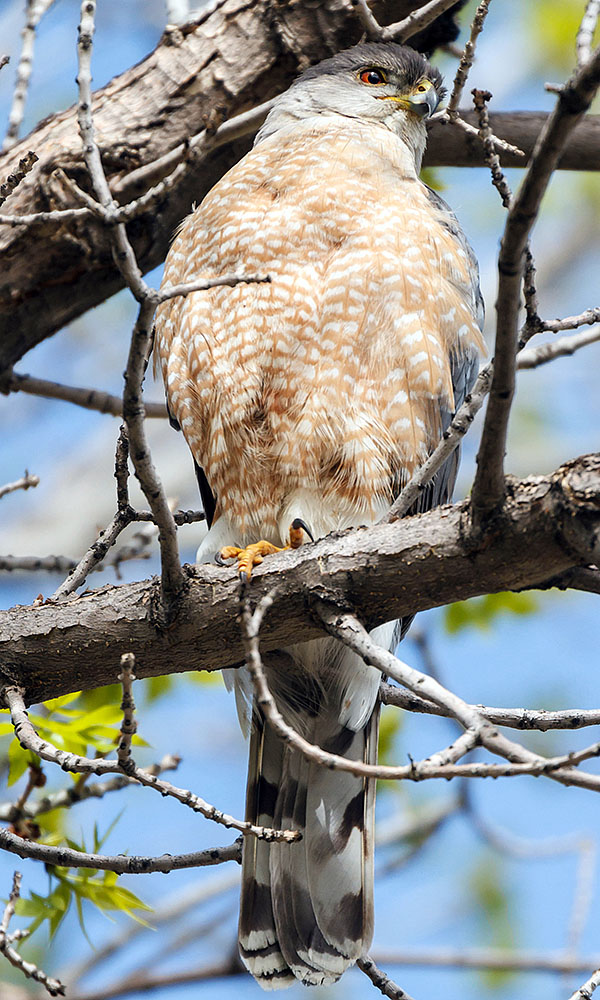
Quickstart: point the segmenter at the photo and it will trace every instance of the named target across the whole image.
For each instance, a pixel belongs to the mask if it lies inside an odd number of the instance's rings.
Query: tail
[[[239,934],[240,952],[245,965],[264,989],[284,988],[298,979],[306,985],[333,984],[369,947],[373,931],[373,843],[375,782],[314,764],[280,740],[255,705],[251,736],[247,791],[246,816],[255,824],[302,831],[302,840],[291,843],[270,843],[247,836],[244,840]],[[358,664],[350,663],[348,652],[332,666],[326,679],[306,670],[295,647],[293,660],[284,653],[272,654],[266,670],[279,707],[286,718],[305,738],[329,751],[354,760],[376,762],[379,710],[374,706],[379,674],[363,676],[363,707],[354,713],[341,709],[342,698],[353,694]],[[319,646],[331,649],[330,640],[319,640]]]

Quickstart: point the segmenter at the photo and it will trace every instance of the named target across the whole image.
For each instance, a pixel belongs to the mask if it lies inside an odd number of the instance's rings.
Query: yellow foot
[[[238,573],[242,579],[249,580],[253,567],[261,563],[266,555],[300,547],[303,543],[303,533],[307,534],[312,541],[314,541],[311,531],[301,519],[297,518],[292,522],[289,531],[289,544],[280,548],[265,540],[258,541],[243,548],[232,546],[226,546],[217,553],[216,560],[220,564],[225,560],[235,558],[237,562]]]

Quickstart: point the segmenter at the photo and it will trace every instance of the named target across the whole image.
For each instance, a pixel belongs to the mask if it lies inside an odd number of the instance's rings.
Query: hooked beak
[[[427,119],[435,112],[439,103],[439,98],[434,86],[424,92],[417,92],[412,94],[407,102],[408,109],[422,119]]]
[[[440,99],[434,87],[430,84],[426,89],[420,90],[416,90],[407,96],[396,96],[380,95],[379,100],[392,101],[406,110],[411,112],[416,115],[421,119],[425,120],[431,116],[437,109]]]

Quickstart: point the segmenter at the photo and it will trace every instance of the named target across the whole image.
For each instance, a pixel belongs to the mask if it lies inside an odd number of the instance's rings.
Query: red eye
[[[384,73],[380,69],[373,68],[367,69],[360,72],[359,79],[364,83],[375,86],[385,84],[386,80]]]

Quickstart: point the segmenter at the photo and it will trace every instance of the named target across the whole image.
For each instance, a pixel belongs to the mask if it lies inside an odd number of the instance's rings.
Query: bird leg
[[[265,540],[261,540],[242,548],[234,546],[226,546],[216,553],[215,557],[218,564],[223,565],[226,559],[237,558],[238,572],[242,579],[249,580],[254,566],[261,563],[266,555],[300,547],[303,543],[303,535],[304,531],[313,542],[314,538],[305,522],[299,518],[295,518],[289,529],[289,543],[283,547],[279,547]]]

